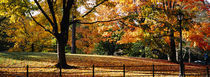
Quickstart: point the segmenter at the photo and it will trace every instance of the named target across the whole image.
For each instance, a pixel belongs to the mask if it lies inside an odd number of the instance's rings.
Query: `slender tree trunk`
[[[142,50],[143,48],[143,53],[142,57],[146,58],[144,57],[146,57],[145,46],[143,46]]]
[[[174,30],[172,28],[170,31],[170,52],[169,57],[170,55],[170,60],[173,62],[177,62],[176,59],[176,53],[175,42],[174,37],[175,39],[174,34]]]
[[[169,54],[167,54],[167,57],[168,61],[171,61]]]
[[[73,50],[71,50],[74,55],[76,52],[76,22],[74,20],[72,27],[72,48],[71,49]],[[73,18],[74,18],[74,17],[73,16]]]
[[[31,52],[34,52],[34,43],[32,43],[31,46]]]
[[[108,55],[113,55],[113,52],[111,43],[110,42],[108,48],[109,46],[108,50],[109,48]]]
[[[188,62],[191,63],[191,53],[190,49],[187,49],[188,53]]]
[[[108,55],[114,55],[115,50],[115,46],[113,42],[111,43],[109,43],[109,50]]]
[[[176,52],[176,60],[178,63],[179,59],[179,54],[177,50]]]
[[[108,54],[109,55],[114,55],[113,50],[109,49]]]

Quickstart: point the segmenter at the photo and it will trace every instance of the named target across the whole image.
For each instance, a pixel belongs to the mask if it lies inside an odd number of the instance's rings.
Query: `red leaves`
[[[204,39],[204,36],[202,35],[193,35],[188,38],[192,41],[192,43],[191,45],[195,45],[199,47],[201,49],[205,50],[209,50],[209,48],[208,41],[207,43]]]
[[[191,40],[196,41],[204,41],[203,37],[205,36],[202,35],[193,35],[189,37]]]

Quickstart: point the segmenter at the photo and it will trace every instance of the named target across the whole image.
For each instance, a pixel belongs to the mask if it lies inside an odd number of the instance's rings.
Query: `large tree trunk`
[[[40,24],[40,23],[35,20],[31,14],[30,12],[30,15],[35,22],[44,29],[49,32],[56,37],[57,41],[57,46],[58,60],[58,64],[55,66],[65,68],[69,67],[66,62],[65,51],[65,47],[67,43],[68,39],[69,26],[73,23],[70,22],[70,16],[73,5],[75,1],[76,0],[63,0],[63,5],[62,12],[63,14],[62,19],[60,23],[60,29],[59,31],[59,26],[57,22],[60,22],[56,20],[56,13],[54,9],[54,2],[57,2],[52,0],[47,0],[47,3],[49,7],[50,15],[53,17],[49,17],[48,13],[46,13],[40,4],[38,0],[34,0],[34,1],[38,7],[41,12],[49,22],[52,28],[53,28],[52,31],[45,28],[46,27]],[[89,14],[88,12],[85,16],[88,14]]]
[[[56,39],[58,40],[57,45],[57,52],[58,58],[58,62],[56,66],[56,67],[60,67],[64,68],[68,67],[67,62],[66,64],[65,50],[66,43],[63,41],[61,40],[63,39]]]
[[[170,55],[170,60],[173,62],[177,62],[176,59],[176,53],[175,42],[174,37],[175,39],[174,34],[174,30],[172,28],[170,31],[170,52],[169,57]]]

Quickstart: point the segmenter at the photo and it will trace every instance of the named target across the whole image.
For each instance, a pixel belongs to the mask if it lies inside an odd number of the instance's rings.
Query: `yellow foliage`
[[[10,1],[8,0],[0,0],[0,3],[8,3]]]

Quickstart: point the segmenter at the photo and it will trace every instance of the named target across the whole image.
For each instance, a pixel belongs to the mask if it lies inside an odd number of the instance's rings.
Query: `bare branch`
[[[36,22],[34,23],[36,23],[46,31],[52,34],[53,36],[54,34],[48,29],[47,29],[42,25],[38,22],[37,22],[30,12],[29,13],[29,14],[33,20],[34,21]]]
[[[54,23],[52,21],[42,8],[37,0],[34,0],[36,4],[43,14],[45,16],[52,26],[54,26]]]
[[[95,8],[102,4],[106,1],[109,1],[107,0],[103,0],[102,2],[94,6],[92,9],[82,16],[83,17],[87,16],[88,14],[92,12]]]

